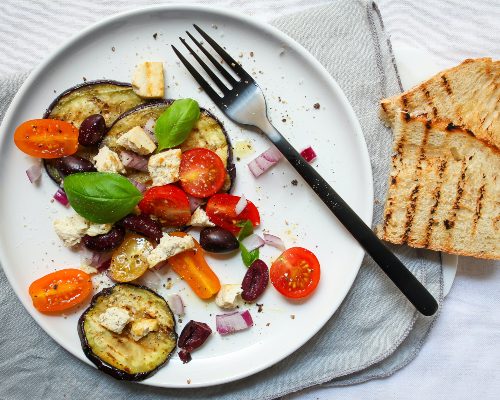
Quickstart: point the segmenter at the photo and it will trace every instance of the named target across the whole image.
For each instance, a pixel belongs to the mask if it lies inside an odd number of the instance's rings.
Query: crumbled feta
[[[179,180],[179,171],[181,159],[181,149],[173,149],[171,150],[165,151],[150,157],[148,161],[148,170],[153,181],[152,186],[160,186],[175,182],[175,181]]]
[[[105,234],[109,232],[112,228],[113,224],[101,224],[90,222],[89,221],[89,226],[86,232],[87,235],[91,236],[95,236]]]
[[[171,257],[184,251],[194,248],[195,246],[193,238],[189,235],[183,237],[171,236],[165,233],[161,239],[159,244],[151,251],[147,257],[150,269],[159,263],[166,260]]]
[[[98,316],[98,321],[102,326],[111,331],[118,334],[121,334],[126,325],[131,321],[131,317],[129,313],[126,309],[119,307],[109,307],[106,311]]]
[[[66,247],[71,247],[76,245],[80,242],[82,237],[85,235],[89,225],[87,220],[76,213],[75,215],[70,216],[58,219],[53,221],[53,225],[56,233],[63,242]]]
[[[152,153],[156,149],[156,145],[150,137],[144,130],[141,126],[137,126],[120,136],[117,140],[117,144],[131,151],[141,155],[147,155]]]
[[[86,273],[90,275],[94,275],[98,273],[99,272],[95,267],[91,266],[84,262],[82,262],[79,268],[81,270]]]
[[[146,98],[162,98],[164,95],[164,81],[163,66],[162,62],[144,62],[137,66],[133,74],[132,83],[133,90],[141,97]]]
[[[125,173],[126,171],[117,153],[111,150],[107,146],[103,146],[98,153],[93,159],[94,160],[96,169],[100,172]]]
[[[130,333],[134,341],[137,341],[144,337],[151,332],[157,331],[159,327],[158,319],[145,318],[141,318],[131,323]]]
[[[194,212],[191,217],[190,221],[188,225],[199,227],[212,227],[216,225],[210,221],[205,211],[200,207],[198,207]]]
[[[233,309],[236,307],[242,293],[242,289],[240,284],[222,284],[220,289],[216,296],[215,301],[216,305],[224,309]]]

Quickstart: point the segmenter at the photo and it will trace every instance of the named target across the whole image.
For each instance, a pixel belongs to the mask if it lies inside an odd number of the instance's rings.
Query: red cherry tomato
[[[311,294],[316,288],[320,279],[320,265],[318,260],[314,254],[306,249],[297,247],[286,249],[273,263],[270,270],[270,278],[273,285],[283,296],[290,298],[302,298]]]
[[[205,148],[195,148],[182,153],[182,157],[180,167],[180,179],[181,185],[185,192],[195,197],[202,198],[208,197],[218,192],[224,184],[226,172],[223,162],[218,155],[214,152]]]
[[[237,215],[234,209],[240,198],[241,197],[223,193],[224,194],[214,194],[208,201],[206,208],[206,212],[210,220],[218,226],[230,231],[234,234],[237,234],[241,228],[238,223],[249,219],[254,227],[260,225],[260,216],[258,211],[254,204],[247,200],[247,205],[241,213]]]
[[[78,129],[68,122],[58,120],[44,119],[26,121],[18,126],[14,134],[14,142],[19,149],[30,156],[47,159],[58,158],[74,154],[78,148]]]
[[[152,187],[146,191],[143,198],[138,205],[142,213],[151,214],[159,218],[164,226],[180,227],[185,225],[189,222],[191,215],[188,197],[184,191],[173,185],[163,185],[165,186]]]
[[[64,269],[49,274],[33,282],[29,288],[29,293],[32,299],[34,307],[39,311],[43,313],[52,313],[67,310],[83,302],[89,297],[92,292],[92,284],[90,275],[78,269]]]

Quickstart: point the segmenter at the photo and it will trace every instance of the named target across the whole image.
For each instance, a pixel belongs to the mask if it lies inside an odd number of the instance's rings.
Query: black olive
[[[239,244],[237,238],[229,231],[219,227],[209,227],[203,229],[200,234],[200,244],[203,249],[209,252],[218,253],[224,253],[233,251],[239,248]]]
[[[80,145],[87,146],[94,146],[98,144],[102,139],[106,133],[107,129],[105,121],[103,116],[99,114],[93,114],[86,118],[81,124],[79,130],[79,134],[78,141]]]
[[[118,247],[123,241],[125,237],[125,229],[120,226],[115,226],[112,230],[105,234],[94,236],[85,235],[82,239],[83,243],[89,250],[96,251],[107,251],[112,250]]]
[[[141,234],[159,243],[163,235],[161,224],[155,220],[146,215],[142,214],[140,215],[129,215],[123,218],[119,223],[123,227]]]
[[[244,301],[250,302],[254,301],[263,293],[266,288],[268,284],[269,278],[269,271],[267,265],[261,260],[257,258],[251,265],[247,271],[244,278],[242,282],[242,292],[241,296]]]
[[[73,155],[59,158],[54,161],[55,166],[60,173],[64,176],[70,175],[75,173],[84,172],[94,172],[97,170],[94,166],[90,161],[78,156]]]

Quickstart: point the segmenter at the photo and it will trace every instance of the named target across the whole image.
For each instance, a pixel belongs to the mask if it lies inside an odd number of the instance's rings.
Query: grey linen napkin
[[[80,362],[51,340],[25,311],[8,284],[4,274],[0,270],[0,399],[59,399],[68,395],[73,399],[155,399],[166,398],[191,399],[271,399],[319,384],[333,386],[353,384],[390,375],[415,357],[435,319],[420,316],[371,260],[366,257],[351,290],[340,308],[319,333],[295,353],[268,369],[250,377],[231,383],[208,388],[183,390],[151,388],[127,382],[120,382]],[[399,92],[401,88],[388,40],[385,35],[381,18],[375,4],[358,1],[341,0],[330,5],[280,19],[274,25],[300,42],[328,69],[347,95],[361,123],[371,158],[375,190],[375,226],[381,218],[388,176],[392,142],[391,132],[382,125],[377,116],[378,102],[382,97]],[[402,260],[442,304],[442,275],[439,254],[404,247],[394,248]],[[13,78],[0,80],[0,119],[25,76],[18,76]]]

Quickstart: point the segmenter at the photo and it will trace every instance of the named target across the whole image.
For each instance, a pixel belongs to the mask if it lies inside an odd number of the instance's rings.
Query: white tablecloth
[[[445,301],[442,313],[418,357],[409,365],[391,377],[345,388],[326,389],[314,389],[289,397],[295,399],[477,399],[499,399],[500,393],[500,263],[478,262],[469,258],[460,258],[457,276],[453,287]],[[426,0],[414,1],[380,0],[379,4],[387,30],[395,46],[404,45],[426,50],[432,54],[434,60],[443,67],[451,66],[468,57],[490,56],[500,59],[500,0],[466,1],[438,1]],[[0,5],[0,76],[31,69],[70,36],[93,22],[119,10],[158,2],[150,1],[44,0],[37,1],[1,0]],[[327,3],[323,0],[212,0],[199,1],[184,0],[183,3],[198,3],[218,5],[240,10],[246,14],[268,21],[283,15]],[[78,18],[72,17],[78,8]]]

